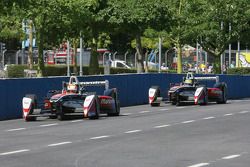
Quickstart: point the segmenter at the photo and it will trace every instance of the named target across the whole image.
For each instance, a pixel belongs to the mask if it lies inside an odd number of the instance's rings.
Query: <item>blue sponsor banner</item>
[[[118,95],[122,106],[128,106],[146,104],[148,103],[148,91],[151,86],[156,85],[160,87],[161,91],[161,96],[166,99],[167,97],[167,92],[170,86],[170,83],[180,83],[185,75],[183,74],[162,74],[157,73],[153,74],[137,74],[115,75],[84,76],[78,78],[80,82],[87,81],[94,81],[109,80],[110,88],[118,88]],[[69,77],[51,77],[49,78],[37,78],[9,79],[4,79],[0,80],[0,87],[1,91],[0,98],[0,104],[1,108],[0,113],[0,120],[19,118],[23,117],[22,116],[22,98],[27,94],[36,94],[38,98],[38,102],[42,104],[44,98],[49,90],[62,90],[62,81],[68,82]],[[246,98],[250,97],[250,89],[249,85],[250,81],[250,76],[230,75],[219,75],[221,82],[226,82],[228,86],[228,97],[232,99],[242,98]],[[91,87],[86,89],[91,92],[95,91],[99,94],[103,94],[104,88]],[[209,87],[213,86],[214,82],[210,81],[206,81],[206,83]],[[213,75],[202,75],[205,76],[215,76]]]

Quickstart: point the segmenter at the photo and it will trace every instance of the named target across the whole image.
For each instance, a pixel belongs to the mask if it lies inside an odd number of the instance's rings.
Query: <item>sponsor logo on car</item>
[[[113,100],[111,99],[101,99],[101,104],[105,104],[103,105],[108,104],[112,104]]]

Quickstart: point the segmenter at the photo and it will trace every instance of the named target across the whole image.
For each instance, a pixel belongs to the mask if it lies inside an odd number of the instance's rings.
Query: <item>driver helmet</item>
[[[192,85],[193,84],[193,80],[191,79],[187,79],[183,82],[188,85]]]

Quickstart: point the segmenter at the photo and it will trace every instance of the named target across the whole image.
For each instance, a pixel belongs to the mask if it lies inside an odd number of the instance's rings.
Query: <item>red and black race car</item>
[[[194,77],[192,73],[188,73],[183,79],[182,83],[175,84],[171,84],[168,93],[169,102],[170,102],[174,105],[178,106],[186,102],[193,102],[194,104],[205,105],[209,102],[226,103],[227,99],[227,84],[223,82],[219,82],[219,78],[218,76],[214,77]],[[154,86],[149,89],[149,103],[153,106],[159,106],[161,100],[159,87]],[[199,81],[203,81],[206,80],[215,80],[216,82],[213,87],[209,88],[205,85],[200,84]]]
[[[120,103],[118,97],[118,93],[116,88],[109,89],[109,83],[107,80],[103,81],[79,82],[77,76],[71,76],[69,82],[63,82],[63,87],[62,91],[58,91],[52,90],[48,92],[43,104],[39,108],[36,95],[32,94],[27,95],[23,98],[22,102],[23,110],[23,117],[25,121],[34,121],[37,117],[41,117],[58,118],[59,120],[63,120],[69,115],[81,115],[86,118],[93,119],[98,119],[100,114],[105,113],[109,116],[119,116],[120,112]],[[87,92],[86,88],[95,86],[105,86],[104,95],[98,95],[94,92]]]

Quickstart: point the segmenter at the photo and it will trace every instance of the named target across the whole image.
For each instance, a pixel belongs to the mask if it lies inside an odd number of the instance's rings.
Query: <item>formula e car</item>
[[[120,112],[120,103],[118,97],[118,93],[116,88],[109,89],[109,83],[107,80],[103,81],[79,82],[77,76],[71,76],[69,82],[63,82],[63,89],[60,91],[54,90],[48,91],[47,95],[44,99],[43,104],[39,106],[36,95],[32,94],[27,95],[23,98],[22,102],[23,110],[23,117],[25,121],[34,121],[38,117],[42,117],[57,118],[60,120],[64,120],[69,115],[81,115],[86,118],[93,119],[98,119],[100,114],[105,113],[109,116],[119,116]],[[105,86],[104,95],[96,95],[96,92],[88,92],[86,89],[94,86]]]
[[[213,77],[194,77],[192,73],[187,73],[186,77],[183,78],[183,82],[181,83],[175,84],[171,84],[168,93],[169,102],[170,102],[174,105],[178,106],[186,102],[193,102],[194,104],[205,105],[209,102],[217,102],[218,104],[222,103],[226,103],[227,99],[227,84],[223,82],[219,82],[219,76]],[[159,106],[160,104],[159,100],[157,99],[161,99],[160,94],[159,88],[155,87],[151,87],[149,90],[149,103],[153,106]],[[205,85],[200,84],[198,81],[203,81],[206,80],[215,80],[216,82],[212,88],[209,88]]]

